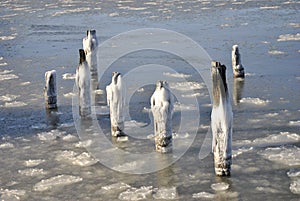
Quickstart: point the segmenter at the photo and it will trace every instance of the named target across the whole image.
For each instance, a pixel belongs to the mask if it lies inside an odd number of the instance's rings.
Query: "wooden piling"
[[[57,108],[57,95],[56,78],[56,71],[54,70],[50,70],[52,71],[47,71],[45,74],[45,80],[46,84],[44,90],[45,103],[45,107],[48,109],[53,109]]]
[[[244,68],[241,62],[241,54],[240,56],[238,45],[233,45],[232,48],[232,63],[233,73],[235,78],[244,78],[245,74],[244,72]]]
[[[213,103],[211,117],[211,125],[213,138],[212,147],[214,158],[215,171],[216,175],[221,176],[229,176],[231,172],[232,156],[232,123],[233,119],[232,108],[229,96],[228,91],[226,80],[226,66],[218,62],[213,61],[211,65],[212,78],[213,82]]]
[[[151,98],[151,108],[154,120],[155,147],[157,152],[166,153],[171,151],[172,149],[172,119],[174,104],[174,98],[170,90],[167,82],[165,81],[158,81],[156,85],[156,88]]]
[[[89,68],[87,63],[86,60],[85,54],[83,49],[80,49],[79,52],[80,57],[79,64],[76,70],[76,86],[77,84],[79,95],[78,93],[79,105],[79,115],[82,117],[86,117],[90,116],[91,112],[91,97],[90,86],[91,78]]]

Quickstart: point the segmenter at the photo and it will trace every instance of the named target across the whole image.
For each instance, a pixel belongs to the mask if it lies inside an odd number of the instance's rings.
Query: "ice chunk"
[[[78,148],[85,148],[91,146],[92,142],[92,140],[84,140],[86,141],[81,141],[75,144],[75,147]]]
[[[220,182],[222,183],[215,183],[211,185],[211,188],[216,191],[223,191],[228,189],[229,188],[229,184],[224,182]]]
[[[57,155],[56,160],[69,163],[70,164],[84,167],[93,165],[97,163],[98,161],[92,157],[89,153],[85,152],[79,154],[73,151],[67,150],[61,152]]]
[[[69,134],[67,135],[62,138],[64,142],[65,141],[70,142],[74,142],[78,141],[78,138],[76,136]]]
[[[187,82],[172,82],[169,84],[170,88],[172,88],[174,90],[180,91],[184,91],[199,90],[204,88],[207,86],[203,83],[195,82],[191,82],[185,81]]]
[[[0,191],[1,197],[0,195],[0,200],[5,201],[18,201],[22,199],[20,198],[26,194],[26,191],[24,190],[16,190],[2,189],[1,187]]]
[[[276,40],[280,42],[281,41],[295,41],[300,40],[300,33],[296,33],[298,34],[288,34],[280,35],[278,39]]]
[[[26,161],[25,160],[24,165],[27,167],[33,167],[37,166],[42,163],[46,161],[43,159],[36,159],[34,160],[30,159]]]
[[[192,76],[188,74],[177,73],[173,73],[165,72],[162,74],[169,77],[182,78],[188,78]]]
[[[255,98],[247,97],[246,98],[242,98],[240,101],[240,103],[252,104],[257,105],[266,105],[272,101],[268,100],[263,100],[259,98]]]
[[[36,176],[43,175],[47,174],[47,171],[42,170],[44,169],[31,168],[27,168],[29,169],[18,170],[18,173],[22,174],[20,175],[31,176]]]
[[[151,186],[143,186],[139,188],[135,188],[133,187],[121,193],[120,193],[118,198],[121,200],[139,200],[150,199],[153,192],[153,187]]]
[[[284,147],[283,145],[283,147],[269,148],[265,149],[264,151],[260,151],[259,154],[269,160],[291,166],[299,166],[300,164],[300,148],[295,146]]]
[[[37,134],[37,137],[42,141],[52,141],[58,139],[61,135],[65,133],[66,132],[61,132],[57,130],[53,130],[49,132],[44,132]]]
[[[287,171],[287,175],[292,178],[293,177],[300,177],[300,169],[291,169],[291,171],[290,169],[288,173]]]
[[[156,199],[161,200],[171,200],[176,199],[178,198],[178,194],[176,188],[177,187],[172,187],[166,188],[168,187],[161,187],[163,188],[159,188],[155,194],[152,196]]]
[[[131,186],[127,184],[122,182],[117,182],[119,183],[116,183],[109,185],[101,187],[101,189],[105,190],[106,191],[111,191],[120,190],[124,190],[130,188]]]
[[[61,187],[67,185],[73,184],[79,182],[83,180],[81,177],[70,175],[58,175],[44,180],[42,180],[34,185],[33,189],[35,190],[33,191],[44,191],[52,189],[56,187]]]
[[[295,194],[300,194],[300,178],[297,178],[297,179],[291,182],[290,187],[290,191]]]
[[[243,147],[236,150],[231,151],[233,152],[232,155],[232,157],[237,157],[239,155],[249,151],[253,150],[253,147],[245,148],[247,147]]]
[[[215,197],[215,195],[211,193],[205,192],[198,192],[200,193],[193,194],[193,196],[191,197],[195,198],[199,198],[210,199],[214,199]]]
[[[296,126],[300,126],[300,120],[296,120],[298,121],[291,121],[290,120],[289,125]]]
[[[9,142],[5,142],[5,143],[0,144],[0,149],[7,149],[14,148],[14,145],[13,144]]]
[[[66,80],[71,80],[75,79],[75,74],[67,73],[66,73],[62,75],[63,79]]]
[[[267,52],[271,55],[282,55],[287,54],[285,52],[276,50],[271,50]]]
[[[0,74],[0,81],[6,80],[15,79],[19,78],[17,75],[13,74],[10,73],[13,71],[7,70],[3,70],[5,71],[1,71]]]

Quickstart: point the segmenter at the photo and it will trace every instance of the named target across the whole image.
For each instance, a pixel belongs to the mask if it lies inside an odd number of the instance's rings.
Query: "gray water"
[[[105,1],[15,1],[0,1],[0,107],[1,111],[0,122],[0,195],[3,200],[173,200],[299,200],[300,184],[299,79],[300,81],[299,62],[300,5],[298,1],[166,1]],[[79,138],[76,127],[78,120],[73,121],[72,103],[74,79],[65,79],[67,73],[74,74],[79,60],[78,51],[82,46],[82,41],[87,29],[96,29],[99,42],[103,42],[118,34],[140,28],[160,28],[179,32],[194,40],[206,50],[212,59],[220,61],[226,65],[229,90],[231,94],[234,118],[233,133],[233,158],[232,175],[226,179],[214,176],[213,158],[211,154],[200,161],[199,152],[207,133],[210,120],[210,101],[207,89],[201,87],[203,82],[188,64],[180,58],[171,54],[150,50],[131,53],[117,60],[104,75],[100,82],[100,90],[109,83],[111,70],[127,71],[132,66],[139,66],[153,63],[172,67],[182,76],[186,76],[191,85],[181,85],[180,93],[197,96],[201,113],[198,132],[186,152],[174,163],[161,170],[146,174],[128,174],[115,171],[93,158],[89,152],[90,141]],[[143,88],[135,93],[129,104],[131,118],[141,125],[151,125],[151,120],[147,112],[149,108],[149,99],[155,87],[151,85]],[[151,138],[152,130],[141,133],[127,122],[128,131],[135,130],[127,142],[113,144],[123,150],[134,153],[154,151],[154,143]],[[43,93],[45,72],[52,69],[57,70],[58,102],[59,109],[49,114],[45,111]],[[244,82],[232,79],[231,60],[231,47],[235,44],[239,45],[246,76]],[[102,125],[106,137],[110,142],[109,125],[109,117],[106,111],[96,116],[98,123]],[[169,81],[174,91],[179,89],[178,78],[166,73],[164,78]],[[159,165],[175,157],[175,153],[164,156],[158,155],[152,160]],[[180,132],[176,142],[186,143],[191,137]],[[174,130],[178,129],[177,124],[180,120],[181,112],[175,112],[173,120]],[[100,96],[96,106],[105,108],[104,96]],[[117,156],[107,154],[112,160],[123,161]],[[124,163],[123,168],[130,169],[132,164]]]

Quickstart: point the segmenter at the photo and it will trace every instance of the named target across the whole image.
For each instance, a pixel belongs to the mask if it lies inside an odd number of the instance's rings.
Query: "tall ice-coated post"
[[[245,74],[244,72],[244,68],[241,63],[241,57],[239,51],[238,45],[233,45],[232,48],[232,65],[234,77],[239,78],[237,77],[242,78],[244,78]]]
[[[107,103],[110,108],[111,131],[113,137],[120,137],[124,136],[124,120],[123,116],[124,98],[124,89],[123,87],[121,74],[117,72],[113,72],[112,75],[112,80],[111,84],[106,87],[107,97]]]
[[[232,126],[233,118],[231,102],[230,102],[226,80],[226,66],[218,62],[213,61],[211,65],[212,78],[213,84],[213,103],[211,117],[211,125],[213,138],[212,145],[212,149],[214,156],[215,173],[219,176],[229,176],[231,171],[232,157]]]
[[[79,115],[82,117],[88,117],[91,113],[91,101],[90,82],[91,78],[89,68],[87,63],[86,60],[85,54],[83,49],[79,49],[80,59],[79,64],[76,70],[76,84],[78,88],[79,94]]]
[[[165,153],[170,151],[171,149],[172,151],[172,119],[174,103],[174,98],[169,88],[168,82],[164,81],[158,81],[156,85],[156,88],[151,98],[151,108],[154,120],[155,147],[157,152]]]
[[[44,89],[45,105],[47,109],[53,109],[57,108],[57,96],[56,79],[56,71],[54,70],[50,70],[52,71],[47,71],[45,74],[45,78],[46,84]]]
[[[83,48],[86,56],[86,60],[88,64],[92,78],[94,76],[97,76],[97,55],[98,43],[96,35],[96,30],[87,30],[87,35],[84,39],[83,37]]]

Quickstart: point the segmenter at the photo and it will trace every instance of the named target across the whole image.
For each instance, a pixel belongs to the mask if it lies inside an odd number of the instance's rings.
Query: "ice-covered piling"
[[[87,35],[84,39],[83,37],[83,48],[86,56],[86,60],[88,64],[90,71],[92,77],[96,76],[97,78],[97,55],[98,43],[96,35],[96,30],[87,30]]]
[[[79,64],[76,70],[76,86],[77,84],[79,95],[78,93],[79,103],[79,115],[82,117],[86,117],[90,115],[91,113],[91,97],[90,86],[91,78],[89,68],[87,63],[86,60],[85,54],[83,49],[79,49],[80,59]]]
[[[213,84],[213,103],[211,117],[211,125],[213,138],[212,145],[212,149],[214,156],[215,173],[219,176],[228,176],[230,175],[232,160],[232,123],[233,119],[232,108],[230,101],[226,80],[226,66],[218,62],[213,61],[211,65],[212,78]]]
[[[172,148],[172,119],[174,104],[174,98],[166,81],[158,81],[156,85],[156,88],[151,98],[151,108],[154,120],[155,147],[157,152],[165,153],[170,151]]]
[[[244,68],[241,62],[241,54],[240,56],[238,45],[233,45],[232,48],[232,65],[234,77],[239,78],[237,77],[242,78],[244,78],[245,74],[244,72]]]
[[[112,75],[112,80],[111,84],[106,87],[107,97],[107,103],[110,108],[111,131],[113,137],[120,137],[125,136],[123,130],[124,132],[124,119],[123,115],[124,99],[125,101],[124,94],[124,89],[123,87],[121,74],[117,72],[113,72]]]
[[[45,78],[46,84],[44,89],[45,105],[47,109],[53,109],[57,108],[57,95],[56,78],[56,71],[54,70],[50,70],[52,71],[47,71],[45,74]]]

